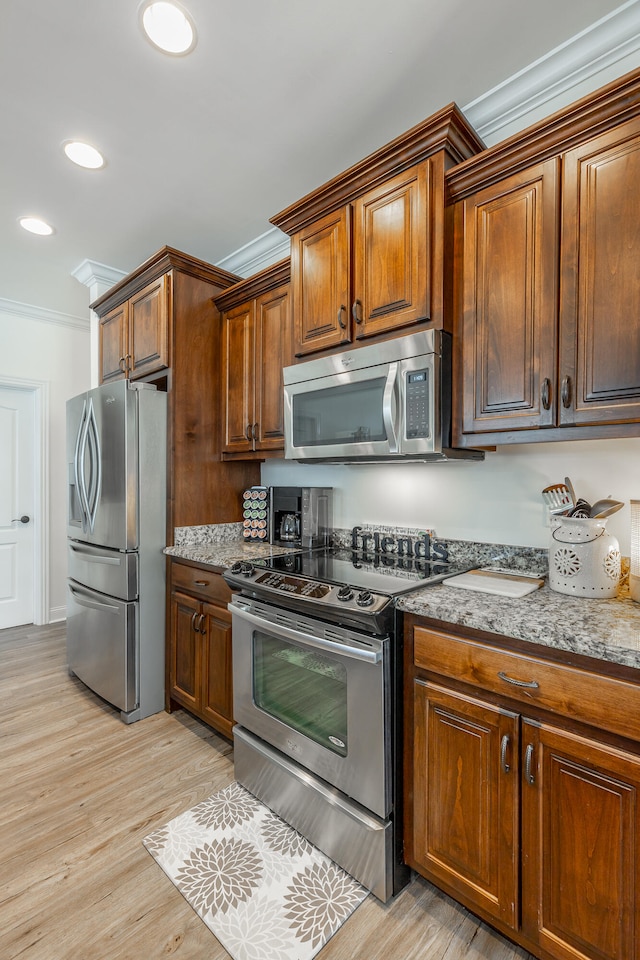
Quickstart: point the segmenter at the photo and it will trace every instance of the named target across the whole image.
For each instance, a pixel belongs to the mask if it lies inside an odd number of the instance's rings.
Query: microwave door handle
[[[398,364],[396,362],[389,364],[389,370],[383,394],[383,421],[389,444],[389,453],[398,453],[398,438],[396,430],[396,417],[397,405],[396,388],[398,372]]]
[[[271,629],[274,634],[297,643],[337,655],[348,657],[352,659],[374,664],[380,662],[382,653],[380,649],[368,651],[334,642],[325,640],[319,637],[299,631],[294,630],[279,623],[273,623],[239,608],[235,605],[229,604],[229,608],[233,616],[246,621],[264,631]]]

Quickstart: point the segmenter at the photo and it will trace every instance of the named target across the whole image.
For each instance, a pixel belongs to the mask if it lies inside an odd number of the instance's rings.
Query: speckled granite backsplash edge
[[[548,572],[548,550],[541,548],[450,539],[440,537],[431,529],[368,524],[363,523],[357,525],[362,534],[378,532],[381,536],[409,538],[420,541],[427,532],[433,540],[445,546],[450,560],[481,565],[491,564],[540,576]],[[240,522],[174,528],[174,542],[176,546],[189,545],[202,545],[210,543],[247,543],[242,536],[243,526]],[[332,544],[342,547],[350,547],[352,542],[352,529],[334,528],[331,535]]]

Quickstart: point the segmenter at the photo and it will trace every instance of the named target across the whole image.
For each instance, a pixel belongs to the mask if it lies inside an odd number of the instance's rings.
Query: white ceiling
[[[138,25],[138,0],[9,0],[3,5],[0,37],[0,298],[86,317],[89,292],[70,273],[86,258],[129,272],[166,243],[214,264],[270,228],[269,217],[453,100],[463,107],[619,6],[620,0],[381,0],[182,0],[196,22],[199,40],[192,55],[176,59],[161,54],[144,39]],[[71,164],[60,149],[63,140],[83,138],[103,151],[108,163],[102,171],[86,171]],[[55,235],[44,239],[25,233],[16,222],[24,214],[39,215],[55,225]]]

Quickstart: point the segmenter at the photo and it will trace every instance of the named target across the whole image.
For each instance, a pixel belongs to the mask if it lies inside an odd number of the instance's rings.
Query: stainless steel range
[[[330,548],[234,564],[223,576],[237,593],[232,597],[233,640],[235,777],[244,786],[385,902],[408,881],[408,870],[401,861],[401,692],[402,640],[394,597],[469,568],[419,554],[408,544],[404,553]]]

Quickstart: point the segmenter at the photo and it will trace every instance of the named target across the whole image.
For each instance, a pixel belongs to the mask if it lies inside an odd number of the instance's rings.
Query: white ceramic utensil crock
[[[606,518],[587,518],[552,516],[550,520],[551,532],[551,543],[549,553],[549,585],[554,591],[575,596],[590,598],[610,598],[616,595],[621,573],[619,541],[606,530]]]

